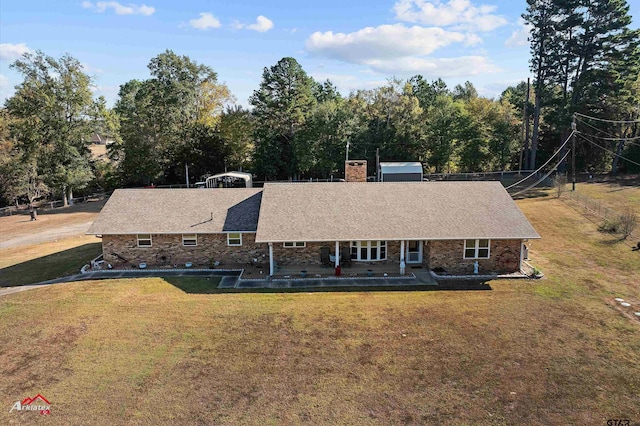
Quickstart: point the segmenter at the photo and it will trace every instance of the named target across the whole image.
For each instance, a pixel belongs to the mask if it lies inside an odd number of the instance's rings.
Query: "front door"
[[[406,258],[406,263],[422,263],[422,245],[423,247],[422,241],[407,241]]]

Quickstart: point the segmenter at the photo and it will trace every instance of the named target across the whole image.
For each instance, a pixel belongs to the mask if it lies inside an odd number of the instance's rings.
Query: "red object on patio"
[[[339,265],[335,267],[335,276],[340,276],[341,274],[341,265],[340,267]]]

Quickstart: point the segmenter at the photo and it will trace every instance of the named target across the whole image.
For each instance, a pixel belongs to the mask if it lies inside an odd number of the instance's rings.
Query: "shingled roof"
[[[144,234],[148,233],[159,234],[244,232],[256,231],[262,195],[262,188],[239,188],[237,189],[119,189],[114,192],[87,233],[92,234]]]
[[[385,240],[472,239],[526,239],[541,238],[500,183],[486,182],[400,182],[378,183],[313,183],[291,184],[283,183],[265,184],[256,237],[256,242]]]

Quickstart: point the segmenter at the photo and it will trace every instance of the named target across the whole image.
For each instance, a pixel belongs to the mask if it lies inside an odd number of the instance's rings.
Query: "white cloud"
[[[82,6],[83,8],[90,9],[98,13],[103,13],[108,9],[112,9],[118,15],[140,15],[147,16],[151,15],[155,12],[155,8],[143,4],[139,5],[132,4],[124,5],[116,1],[100,1],[95,3],[88,1],[83,1]]]
[[[212,14],[207,12],[203,12],[199,14],[200,18],[190,20],[189,23],[191,27],[202,30],[207,30],[213,28],[219,28],[221,25],[220,21]]]
[[[26,44],[24,43],[13,44],[9,43],[2,43],[0,46],[0,60],[12,62],[18,59],[25,53],[33,53],[32,49],[28,48]]]
[[[500,69],[485,56],[480,54],[450,58],[436,58],[428,56],[440,48],[456,43],[461,43],[467,46],[479,44],[482,40],[476,35],[449,31],[435,27],[426,28],[419,26],[407,27],[402,24],[368,27],[353,33],[316,32],[307,39],[306,48],[309,53],[353,64],[366,66],[375,73],[398,75],[420,74],[431,77],[453,77],[470,76],[496,72]]]
[[[480,37],[476,34],[472,33],[468,33],[464,36],[466,36],[464,44],[466,46],[475,46],[481,44],[482,44],[483,41],[481,37]]]
[[[483,86],[477,86],[476,88],[479,94],[486,97],[499,98],[503,91],[510,86],[515,86],[521,82],[526,81],[526,77],[518,79],[506,79],[499,82],[491,83],[487,84]]]
[[[373,59],[388,59],[399,58],[416,55],[427,55],[439,48],[455,42],[463,42],[466,38],[464,34],[456,32],[450,32],[440,28],[426,28],[418,26],[408,27],[401,24],[383,25],[376,27],[368,27],[352,33],[315,32],[306,40],[306,48],[311,53],[356,64],[364,64]]]
[[[443,26],[451,26],[455,29],[488,32],[507,24],[507,20],[502,16],[494,14],[497,6],[485,5],[475,6],[468,0],[451,0],[445,3],[438,0],[400,0],[395,3],[393,10],[396,14],[396,19],[406,22]]]
[[[257,23],[246,26],[247,29],[252,30],[259,32],[265,32],[273,28],[274,25],[272,21],[264,16],[260,15],[256,18],[256,22]]]
[[[516,48],[529,45],[528,38],[532,30],[532,26],[524,21],[521,17],[518,22],[518,29],[514,30],[509,38],[505,41],[504,45],[509,48]]]
[[[80,64],[86,73],[92,73],[99,74],[105,72],[101,69],[93,67],[86,63],[82,62]]]
[[[373,70],[381,73],[399,75],[420,74],[426,77],[432,78],[465,77],[499,72],[500,68],[495,65],[486,56],[462,56],[464,57],[446,58],[430,58],[408,57],[391,60],[371,60],[368,64]]]
[[[259,15],[256,19],[256,24],[245,24],[237,20],[234,20],[231,25],[233,29],[239,30],[244,28],[245,29],[251,30],[259,32],[264,32],[268,31],[274,27],[273,21],[269,19],[262,15]],[[295,28],[292,32],[296,32]]]

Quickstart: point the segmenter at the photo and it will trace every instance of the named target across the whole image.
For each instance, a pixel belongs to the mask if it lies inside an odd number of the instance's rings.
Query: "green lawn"
[[[623,212],[625,208],[630,207],[640,212],[640,176],[635,175],[625,176],[617,178],[609,178],[606,180],[596,180],[592,182],[581,182],[576,185],[576,190],[582,194],[586,195],[593,200],[600,201],[606,206],[619,212]],[[572,188],[570,183],[567,188]]]

